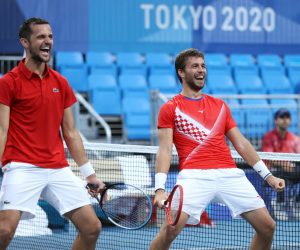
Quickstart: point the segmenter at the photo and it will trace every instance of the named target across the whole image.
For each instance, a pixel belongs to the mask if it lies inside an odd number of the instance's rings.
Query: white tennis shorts
[[[22,211],[22,215],[21,219],[30,219],[35,217],[35,212],[38,200],[41,197],[54,207],[61,215],[80,207],[90,204],[90,199],[82,180],[74,175],[70,167],[67,167],[56,169],[41,168],[27,163],[12,162],[4,166],[3,170],[4,172],[3,180],[0,192],[0,210],[17,210]]]
[[[236,168],[231,168],[229,169],[220,169],[196,170],[194,169],[182,170],[177,177],[177,184],[182,185],[184,194],[183,197],[183,211],[190,216],[187,223],[193,225],[198,224],[200,220],[200,216],[208,204],[213,201],[226,204],[230,210],[233,217],[235,217],[245,212],[251,211],[260,208],[265,207],[265,203],[245,175],[243,170]]]

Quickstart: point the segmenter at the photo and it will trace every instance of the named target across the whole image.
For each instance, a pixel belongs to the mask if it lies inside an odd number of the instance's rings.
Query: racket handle
[[[97,190],[99,186],[96,184],[91,183],[87,183],[86,187],[87,185],[87,189],[88,188],[92,190]]]
[[[166,206],[167,204],[167,200],[162,200],[161,203],[162,206]]]

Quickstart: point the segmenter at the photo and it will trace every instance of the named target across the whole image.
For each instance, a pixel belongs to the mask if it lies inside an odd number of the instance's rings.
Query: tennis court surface
[[[149,195],[153,196],[155,155],[158,147],[145,146],[98,144],[84,144],[88,154],[100,178],[107,182],[123,182],[138,186],[146,190]],[[191,227],[187,226],[172,245],[172,250],[248,249],[253,233],[251,226],[241,219],[233,219],[225,205],[217,203],[212,203],[206,208],[210,218],[215,223],[214,227],[204,225]],[[25,222],[20,226],[14,239],[8,249],[36,250],[43,249],[55,249],[60,250],[71,249],[73,240],[76,236],[76,230],[73,225],[56,213],[47,203],[40,201],[39,212],[34,222]],[[97,249],[116,250],[147,250],[151,241],[157,233],[164,218],[164,212],[155,208],[151,220],[144,228],[137,230],[127,230],[119,228],[110,224],[97,208],[96,213],[105,223],[97,244]],[[281,250],[300,249],[300,210],[298,211],[298,205],[294,198],[298,195],[300,189],[297,183],[288,187],[287,191],[288,197],[286,204],[287,216],[276,218],[277,227],[272,249]],[[244,169],[247,176],[275,212],[277,210],[274,201],[276,194],[266,187],[258,175],[251,170],[237,154],[233,152],[234,158],[239,167]],[[282,154],[262,153],[261,158],[271,161],[287,160],[295,162],[299,161],[299,156],[290,154]],[[168,191],[172,188],[176,180],[176,168],[178,161],[176,153],[174,152],[171,169],[167,183]],[[75,165],[70,158],[70,164]],[[74,167],[76,175],[80,176]]]

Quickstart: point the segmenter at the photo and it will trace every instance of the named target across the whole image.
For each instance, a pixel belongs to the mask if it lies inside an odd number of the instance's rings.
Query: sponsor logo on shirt
[[[53,92],[56,93],[60,92],[59,91],[59,89],[57,88],[53,88]]]

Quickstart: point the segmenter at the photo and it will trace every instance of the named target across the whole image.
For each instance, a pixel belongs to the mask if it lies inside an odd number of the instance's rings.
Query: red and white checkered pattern
[[[175,117],[175,125],[178,131],[179,131],[184,134],[201,143],[203,143],[208,135],[205,131],[201,130],[198,126],[189,121],[181,115],[180,114],[176,114]]]

